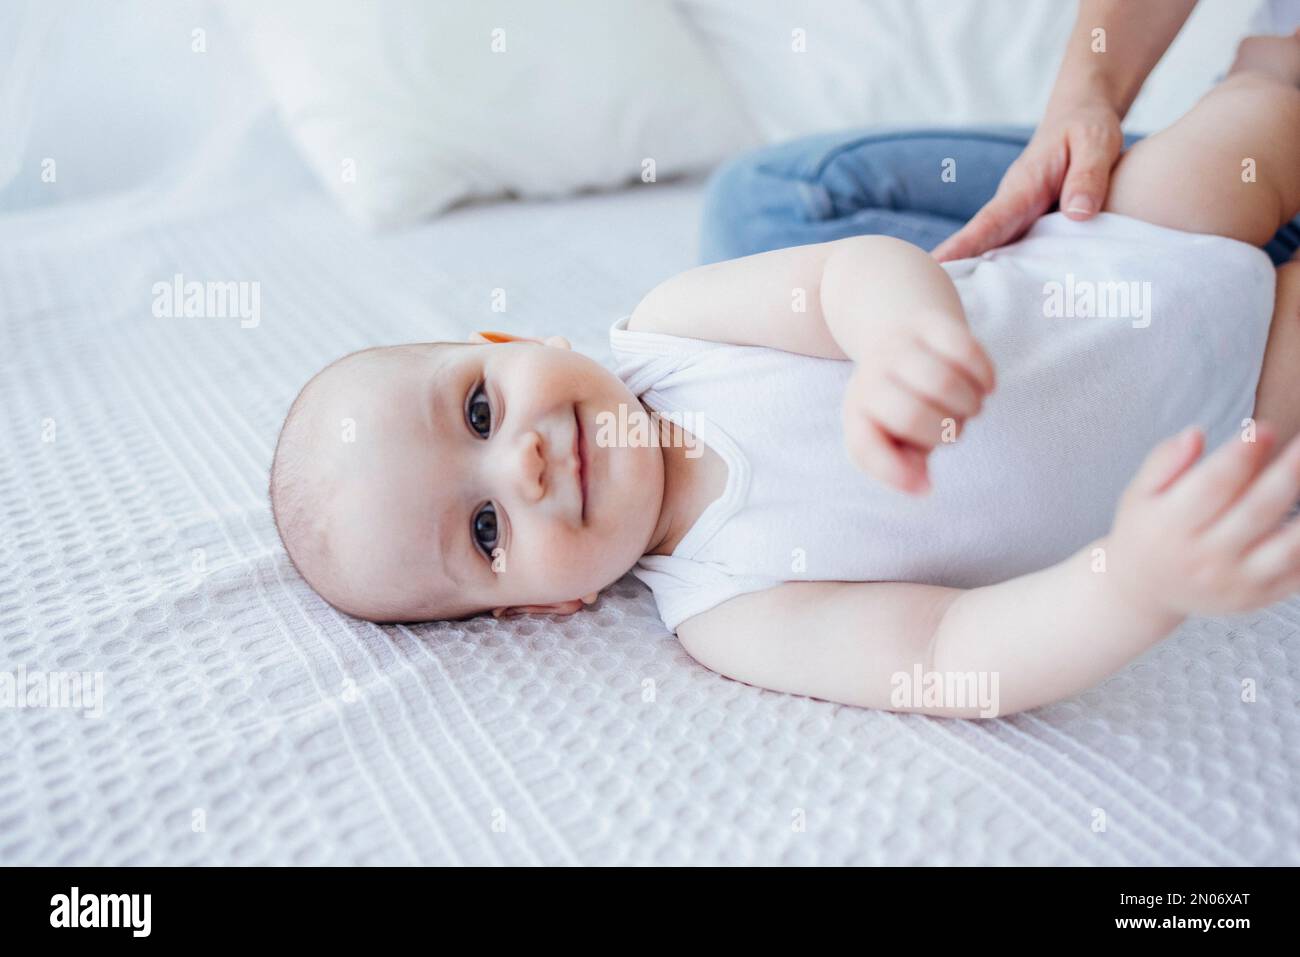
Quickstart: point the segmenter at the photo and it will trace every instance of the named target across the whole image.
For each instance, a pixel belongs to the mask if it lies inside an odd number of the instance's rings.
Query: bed
[[[607,358],[606,327],[662,276],[691,265],[702,185],[693,179],[550,202],[475,204],[408,231],[374,238],[349,222],[319,189],[278,187],[223,204],[156,199],[57,207],[0,218],[0,515],[0,669],[103,675],[102,717],[66,708],[0,708],[0,864],[31,864],[707,864],[1216,865],[1300,864],[1300,599],[1236,618],[1194,620],[1132,666],[1076,699],[1006,719],[971,722],[873,712],[759,690],[708,672],[660,625],[648,590],[628,576],[575,617],[375,627],[333,612],[298,579],[277,542],[265,495],[267,465],[283,411],[303,379],[331,357],[370,344],[463,336],[472,327],[569,336],[577,349]],[[155,316],[152,284],[175,277],[258,283],[259,321]],[[493,289],[506,289],[508,312],[492,312]]]

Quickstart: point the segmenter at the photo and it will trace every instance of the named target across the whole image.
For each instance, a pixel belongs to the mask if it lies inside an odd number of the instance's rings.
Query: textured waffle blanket
[[[267,467],[280,418],[303,379],[333,356],[370,344],[458,336],[475,327],[569,335],[577,348],[607,359],[606,328],[660,278],[690,265],[700,187],[662,183],[625,193],[556,203],[470,207],[412,232],[377,240],[362,234],[308,190],[251,207],[209,210],[123,203],[0,220],[0,673],[88,678],[81,706],[0,707],[0,863],[1015,864],[1300,864],[1300,602],[1228,620],[1194,620],[1132,667],[1076,699],[1011,719],[972,723],[870,712],[758,690],[714,675],[692,661],[660,624],[647,589],[627,577],[579,616],[379,628],[338,615],[303,586],[278,546],[265,497]],[[508,313],[493,312],[494,289],[505,289]],[[187,309],[186,283],[203,284]]]

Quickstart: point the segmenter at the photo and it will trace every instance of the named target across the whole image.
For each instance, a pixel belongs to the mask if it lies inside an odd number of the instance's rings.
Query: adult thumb
[[[1108,194],[1110,174],[1118,155],[1118,147],[1112,135],[1096,129],[1070,135],[1068,165],[1061,192],[1060,207],[1067,217],[1076,220],[1085,220],[1094,216],[1103,208]]]

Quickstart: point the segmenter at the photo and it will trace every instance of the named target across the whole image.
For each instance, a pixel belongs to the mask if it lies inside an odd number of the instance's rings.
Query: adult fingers
[[[1117,130],[1099,123],[1073,127],[1068,134],[1069,154],[1067,170],[1061,192],[1060,207],[1067,217],[1076,220],[1087,220],[1101,210],[1108,194],[1110,175],[1122,145],[1122,134]]]
[[[939,263],[979,256],[984,252],[1012,241],[1027,230],[1037,216],[1028,211],[1028,198],[1016,190],[1004,193],[1000,192],[980,209],[962,229],[941,243],[931,253]]]
[[[1022,236],[1057,198],[1068,147],[1063,138],[1058,145],[1050,146],[1040,143],[1031,143],[1005,174],[993,198],[986,203],[964,227],[933,250],[932,255],[940,262],[977,256],[988,250],[1008,243]]]

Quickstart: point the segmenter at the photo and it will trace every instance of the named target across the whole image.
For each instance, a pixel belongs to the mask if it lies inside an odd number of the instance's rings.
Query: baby
[[[872,235],[780,250],[694,269],[660,284],[612,328],[613,373],[556,337],[540,341],[482,332],[469,343],[427,343],[368,349],[333,362],[306,385],[288,413],[272,465],[271,504],[286,551],[310,585],[339,610],[380,622],[577,611],[630,570],[650,586],[665,624],[702,664],[746,683],[850,704],[961,717],[1007,714],[1079,693],[1145,651],[1190,615],[1253,610],[1300,589],[1300,524],[1285,521],[1300,488],[1300,262],[1274,270],[1258,247],[1300,210],[1300,37],[1248,39],[1228,77],[1172,128],[1141,141],[1118,162],[1106,210],[1085,224],[1048,214],[1019,243],[942,267],[916,246]],[[938,678],[976,676],[996,699],[969,700]]]

